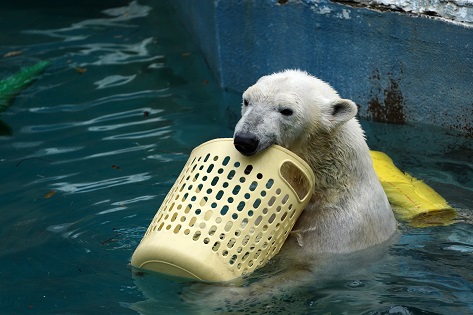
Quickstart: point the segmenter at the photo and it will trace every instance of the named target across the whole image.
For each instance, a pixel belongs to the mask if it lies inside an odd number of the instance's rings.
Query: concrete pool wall
[[[209,65],[222,87],[241,92],[263,75],[289,68],[296,68],[305,70],[331,84],[343,97],[353,99],[359,107],[359,116],[378,121],[401,124],[413,122],[430,124],[457,130],[473,136],[473,4],[463,0],[452,1],[458,4],[456,11],[444,7],[446,1],[430,0],[431,4],[436,2],[438,7],[428,6],[429,0],[418,0],[418,6],[413,5],[414,0],[404,0],[410,7],[398,5],[401,1],[384,0],[369,2],[362,0],[349,2],[321,0],[247,0],[243,1],[227,0],[173,0],[172,4],[186,27],[199,45],[207,59]]]

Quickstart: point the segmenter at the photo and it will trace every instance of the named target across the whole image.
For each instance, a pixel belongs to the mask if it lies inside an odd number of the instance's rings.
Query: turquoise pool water
[[[161,202],[179,173],[192,148],[209,139],[230,136],[239,114],[239,96],[219,89],[207,67],[202,55],[177,22],[172,11],[159,1],[51,1],[46,4],[31,0],[0,3],[0,80],[43,59],[52,63],[35,82],[21,92],[0,116],[0,120],[13,134],[0,136],[0,209],[0,311],[5,314],[170,314],[211,313],[213,305],[206,298],[219,301],[220,295],[214,291],[203,291],[165,277],[149,276],[144,280],[133,278],[129,266],[130,258]],[[267,305],[252,304],[254,312],[277,312],[300,314],[473,314],[473,230],[471,216],[473,209],[473,140],[449,131],[423,126],[392,126],[363,121],[370,147],[389,153],[399,167],[426,181],[459,210],[462,220],[448,227],[414,228],[402,224],[402,237],[382,258],[364,268],[346,272],[322,282],[317,281]],[[188,303],[189,296],[198,296],[201,303]]]

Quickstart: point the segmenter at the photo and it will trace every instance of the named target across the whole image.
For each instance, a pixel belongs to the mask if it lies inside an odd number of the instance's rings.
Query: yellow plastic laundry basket
[[[243,156],[234,148],[233,139],[217,139],[205,143],[194,149],[180,175],[164,200],[132,257],[131,264],[135,267],[177,276],[207,281],[227,281],[249,273],[262,266],[271,258],[278,253],[294,224],[310,198],[314,183],[314,176],[309,166],[300,158],[286,149],[275,145],[261,153],[250,157]]]

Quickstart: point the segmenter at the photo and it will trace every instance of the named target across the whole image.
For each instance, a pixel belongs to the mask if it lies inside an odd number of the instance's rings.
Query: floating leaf
[[[22,54],[22,51],[18,51],[20,50],[16,51],[12,51],[5,54],[2,56],[5,58],[16,56]]]
[[[54,190],[52,190],[50,191],[43,196],[43,198],[49,198],[56,194],[56,191]]]
[[[88,70],[85,68],[81,67],[77,67],[75,68],[76,72],[81,73],[81,74],[86,72]]]

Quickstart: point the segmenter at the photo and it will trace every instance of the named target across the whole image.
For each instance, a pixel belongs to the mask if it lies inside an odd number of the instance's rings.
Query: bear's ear
[[[334,127],[338,126],[346,122],[355,116],[357,112],[356,104],[352,101],[347,99],[340,99],[331,103],[329,107],[329,118],[328,118],[332,125]]]

